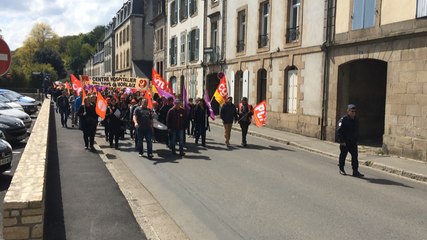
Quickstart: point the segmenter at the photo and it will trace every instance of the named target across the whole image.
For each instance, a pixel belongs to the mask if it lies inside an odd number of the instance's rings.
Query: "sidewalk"
[[[52,111],[53,116],[50,120],[50,132],[46,189],[46,201],[44,239],[64,240],[69,239],[101,239],[106,240],[110,239],[145,240],[146,236],[138,225],[129,205],[98,153],[84,149],[82,132],[76,128],[72,128],[69,120],[69,128],[62,128],[60,121],[60,116]]]
[[[425,162],[388,155],[382,155],[378,154],[380,149],[371,147],[359,146],[359,161],[360,165],[368,166],[405,177],[424,182],[427,182],[427,162]],[[259,128],[252,124],[249,129],[248,134],[293,146],[330,157],[337,159],[338,163],[339,149],[339,144],[331,142],[287,132],[266,127],[261,127]],[[215,120],[210,123],[223,126],[220,119]],[[241,131],[238,124],[233,124],[233,130]],[[347,161],[351,160],[349,153]]]

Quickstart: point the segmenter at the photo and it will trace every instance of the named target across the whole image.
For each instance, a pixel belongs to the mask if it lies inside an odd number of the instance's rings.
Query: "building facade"
[[[153,40],[153,33],[152,28],[148,24],[153,17],[152,4],[152,0],[128,0],[117,13],[115,17],[115,27],[114,25],[115,43],[114,47],[115,49],[115,76],[132,77],[151,77],[151,71],[153,55],[153,45],[151,44]]]
[[[155,1],[153,7],[154,17],[151,23],[153,27],[154,31],[154,35],[153,58],[153,66],[156,70],[162,77],[165,76],[165,66],[167,59],[167,51],[166,47],[167,37],[166,33],[168,25],[167,24],[167,17],[166,15],[167,11],[167,7],[166,0],[158,0],[160,1]]]
[[[204,32],[204,5],[206,1],[200,0],[167,0],[167,6],[168,11],[167,18],[167,57],[167,61],[164,78],[169,82],[175,94],[180,95],[185,86],[189,97],[202,97],[204,88],[203,83],[203,69],[202,65],[203,57],[203,42],[202,40]]]
[[[427,1],[423,0],[392,1],[388,0],[336,0],[335,5],[335,30],[333,42],[328,48],[329,56],[327,60],[329,67],[327,117],[326,135],[328,140],[333,140],[336,123],[340,116],[344,114],[346,104],[353,103],[358,106],[358,114],[360,119],[359,136],[361,142],[368,145],[381,146],[386,152],[427,161],[427,81],[426,77],[427,73]]]
[[[229,95],[233,96],[237,103],[241,97],[248,97],[250,103],[254,105],[266,99],[268,120],[267,126],[313,137],[321,138],[321,128],[323,101],[323,75],[324,53],[321,47],[325,41],[325,25],[327,1],[303,0],[285,0],[281,1],[263,0],[248,0],[244,1],[227,1],[226,56],[226,67],[225,71],[229,84]]]
[[[107,76],[114,76],[115,74],[114,70],[115,62],[115,47],[114,49],[115,43],[115,37],[114,30],[115,18],[113,18],[113,21],[108,24],[105,28],[104,45],[104,75]]]

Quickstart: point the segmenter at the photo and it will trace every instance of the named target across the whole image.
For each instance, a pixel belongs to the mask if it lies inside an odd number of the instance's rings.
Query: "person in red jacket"
[[[249,126],[251,124],[253,112],[253,108],[252,105],[248,104],[248,99],[245,97],[243,97],[239,105],[238,112],[239,119],[238,121],[240,125],[242,133],[242,146],[246,147],[247,146],[247,142],[246,138]]]
[[[184,145],[184,137],[186,126],[186,112],[183,107],[181,100],[177,99],[176,101],[175,99],[175,105],[168,111],[167,116],[166,122],[168,129],[170,137],[171,135],[170,142],[169,148],[170,147],[173,153],[175,156],[176,152],[176,148],[175,146],[178,139],[179,145],[179,151],[181,156],[184,156],[185,154],[183,149]]]

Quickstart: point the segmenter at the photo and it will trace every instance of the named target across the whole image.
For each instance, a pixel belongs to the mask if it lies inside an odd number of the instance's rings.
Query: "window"
[[[130,67],[130,58],[129,49],[127,49],[126,56],[126,62],[127,60],[126,66],[129,67]]]
[[[267,72],[265,69],[261,69],[258,71],[257,94],[257,102],[262,102],[260,101],[266,100],[267,88]]]
[[[120,31],[119,36],[120,36],[119,39],[119,44],[121,47],[122,43],[122,31]]]
[[[170,6],[170,24],[171,26],[176,24],[178,20],[177,11],[176,1],[173,1]]]
[[[120,55],[116,54],[116,59],[115,66],[116,64],[115,68],[118,69],[119,69],[119,56]]]
[[[215,21],[211,22],[211,46],[215,52],[217,45],[218,47],[218,21]]]
[[[123,67],[123,57],[121,52],[120,54],[120,69],[124,68]]]
[[[246,26],[246,14],[245,10],[241,10],[243,11],[238,12],[238,20],[237,45],[237,52],[243,52],[245,49],[245,44]]]
[[[194,15],[197,11],[197,0],[189,0],[189,8],[190,16]]]
[[[300,0],[290,0],[289,9],[289,21],[288,19],[289,26],[287,30],[287,42],[291,42],[298,41],[299,37],[299,31],[300,11]]]
[[[289,113],[294,113],[295,115],[297,108],[297,93],[298,87],[297,83],[298,77],[298,70],[294,68],[287,71],[287,75],[286,94],[286,112]]]
[[[165,1],[160,0],[159,1],[155,1],[154,5],[153,6],[154,17],[159,15],[163,13],[163,8],[164,10],[163,2]]]
[[[188,61],[198,61],[199,59],[199,29],[194,29],[188,33],[188,38],[187,36],[188,42]]]
[[[427,17],[427,0],[417,0],[417,10],[416,17],[418,18]]]
[[[155,48],[157,51],[162,50],[163,50],[164,46],[163,45],[163,30],[165,29],[161,28],[157,30],[156,29],[155,36]]]
[[[375,25],[376,5],[376,0],[354,0],[353,8],[352,25],[352,29],[354,30],[373,27]]]
[[[172,37],[170,40],[169,52],[170,60],[170,65],[176,65],[177,63],[177,37]]]
[[[130,27],[128,24],[127,29],[126,34],[127,32],[126,36],[127,34],[127,41],[130,41]]]
[[[268,44],[268,22],[270,6],[269,1],[266,1],[260,4],[260,15],[259,22],[260,20],[259,27],[259,33],[258,44],[258,48],[262,48],[267,46]]]
[[[116,47],[120,46],[118,45],[119,43],[118,39],[119,41],[119,35],[117,32],[116,37]]]
[[[181,64],[185,64],[185,47],[186,37],[186,33],[184,32],[182,32],[180,36],[180,62]]]
[[[188,18],[188,0],[180,0],[180,6],[179,13],[180,21],[182,21]]]

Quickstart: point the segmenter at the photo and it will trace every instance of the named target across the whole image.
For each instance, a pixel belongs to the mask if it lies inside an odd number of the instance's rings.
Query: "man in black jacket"
[[[339,120],[337,134],[337,140],[340,144],[339,166],[340,174],[342,175],[346,175],[344,168],[346,157],[349,151],[351,155],[351,161],[353,172],[353,176],[358,177],[363,177],[364,175],[359,172],[358,169],[359,165],[358,160],[358,148],[357,144],[358,136],[358,121],[356,117],[356,106],[353,104],[349,104],[347,108],[347,115],[344,116]]]
[[[61,121],[62,127],[68,128],[67,127],[67,123],[69,112],[70,105],[69,100],[67,96],[67,92],[64,90],[61,95],[56,99],[57,107],[59,111],[61,117]]]
[[[227,148],[230,144],[229,139],[230,141],[231,132],[233,121],[237,123],[238,118],[237,114],[237,110],[236,106],[232,103],[233,99],[232,97],[228,97],[226,103],[221,107],[220,114],[221,119],[222,119],[225,131],[224,133],[225,141]]]

